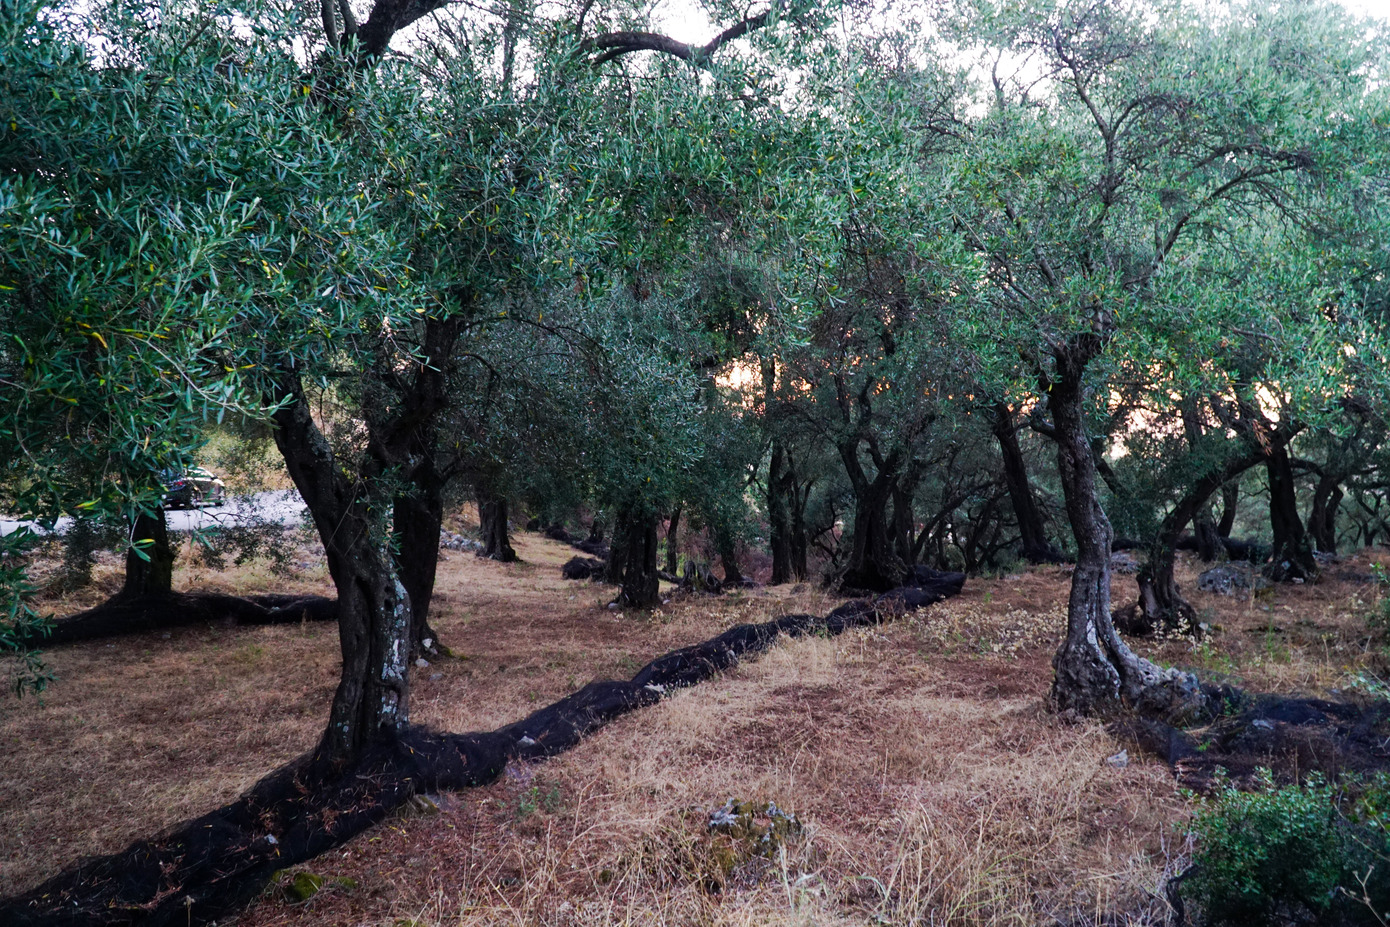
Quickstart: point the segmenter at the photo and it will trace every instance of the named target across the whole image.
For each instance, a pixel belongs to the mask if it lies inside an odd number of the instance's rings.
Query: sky
[[[691,43],[703,43],[716,34],[716,30],[692,0],[658,0],[652,6],[654,27],[667,31],[672,38]],[[1353,12],[1390,22],[1390,0],[1338,0],[1342,5]]]
[[[1341,0],[1343,6],[1356,12],[1365,15],[1374,16],[1383,20],[1390,21],[1390,0]]]

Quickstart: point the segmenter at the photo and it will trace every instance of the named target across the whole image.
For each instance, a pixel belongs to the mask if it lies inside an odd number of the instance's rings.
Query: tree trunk
[[[1222,511],[1220,519],[1217,525],[1217,532],[1221,538],[1229,538],[1233,529],[1237,513],[1239,498],[1239,480],[1234,480],[1222,486]]]
[[[1228,459],[1220,468],[1196,479],[1165,517],[1150,548],[1148,561],[1141,569],[1137,577],[1139,596],[1135,615],[1126,621],[1126,630],[1132,633],[1145,633],[1159,628],[1180,633],[1192,633],[1198,629],[1197,613],[1182,595],[1175,578],[1175,563],[1177,543],[1186,525],[1207,508],[1208,500],[1222,486],[1261,461],[1262,453],[1256,450],[1247,450],[1242,457]]]
[[[1344,495],[1337,474],[1328,473],[1320,477],[1315,489],[1308,527],[1318,551],[1335,555],[1337,544],[1337,513]]]
[[[786,584],[792,578],[792,530],[790,508],[788,504],[788,482],[795,481],[787,464],[787,455],[781,440],[773,439],[767,481],[768,496],[767,501],[769,520],[769,543],[772,559],[771,585]]]
[[[809,575],[808,564],[808,550],[809,544],[808,533],[805,521],[805,512],[810,493],[810,484],[797,488],[794,482],[791,500],[790,563],[792,576],[796,581],[804,582]]]
[[[328,726],[315,752],[312,771],[325,776],[346,766],[374,741],[395,735],[408,721],[408,672],[412,616],[407,592],[397,576],[379,513],[386,509],[362,495],[374,484],[374,473],[355,480],[336,459],[331,446],[314,422],[298,374],[286,371],[280,383],[283,404],[274,414],[276,442],[292,479],[310,511],[324,547],[327,564],[338,594],[337,610],[342,658],[341,678],[333,699]]]
[[[1110,602],[1112,528],[1100,503],[1095,462],[1084,424],[1083,376],[1086,364],[1105,346],[1101,336],[1090,334],[1075,337],[1070,347],[1059,349],[1056,377],[1048,384],[1047,399],[1056,437],[1059,471],[1066,509],[1077,548],[1077,560],[1072,579],[1066,636],[1053,661],[1054,679],[1049,700],[1059,710],[1087,714],[1100,713],[1124,703],[1170,717],[1197,712],[1205,708],[1205,699],[1193,676],[1165,670],[1134,654],[1119,636],[1112,622]]]
[[[676,575],[678,571],[678,529],[682,514],[682,506],[677,506],[671,516],[666,536],[666,547],[665,572],[671,575]]]
[[[1319,569],[1297,508],[1296,485],[1286,442],[1271,447],[1265,458],[1270,498],[1270,521],[1273,534],[1272,557],[1264,572],[1270,579],[1279,582],[1316,579]]]
[[[913,508],[915,493],[921,479],[921,465],[914,460],[908,466],[902,478],[894,484],[891,494],[893,512],[890,524],[891,540],[896,558],[909,569],[916,561],[915,538],[916,524]]]
[[[1034,563],[1058,563],[1064,559],[1047,538],[1045,525],[1032,492],[1025,459],[1017,438],[1017,428],[1012,409],[1003,401],[994,405],[991,426],[1000,448],[1005,482],[1021,536],[1021,553],[1024,559]]]
[[[416,656],[439,651],[439,638],[428,622],[436,576],[443,515],[443,481],[435,468],[433,456],[422,459],[410,476],[413,492],[402,492],[395,497],[393,509],[393,527],[396,569],[409,598],[412,621],[412,651]]]
[[[399,491],[393,501],[394,566],[410,600],[412,655],[440,652],[439,637],[428,621],[436,575],[447,477],[438,470],[436,459],[438,441],[434,414],[448,402],[450,357],[462,323],[456,318],[429,317],[425,322],[423,333],[424,362],[417,365],[401,399],[399,415],[371,431],[372,450],[379,459],[398,458],[408,485]],[[383,441],[392,443],[393,447],[381,447]]]
[[[619,512],[616,518],[609,547],[609,556],[605,567],[604,582],[614,585],[623,585],[626,570],[630,537],[632,532],[632,528],[625,513]]]
[[[897,477],[898,455],[894,454],[885,460],[872,481],[868,479],[858,459],[858,439],[852,439],[839,445],[840,455],[846,467],[855,496],[855,512],[849,556],[839,583],[841,588],[882,592],[900,585],[907,568],[897,555],[891,538],[888,506]]]
[[[657,568],[657,518],[628,516],[620,519],[613,546],[617,546],[619,532],[626,535],[623,545],[626,551],[625,564],[621,580],[622,586],[618,601],[623,607],[652,608],[660,604],[659,579]]]
[[[123,600],[144,596],[168,596],[172,591],[172,574],[175,556],[169,541],[164,510],[160,506],[151,514],[140,512],[132,523],[131,544],[127,551],[125,580],[122,589],[116,598]]]
[[[724,573],[723,583],[725,587],[731,588],[741,586],[745,581],[738,564],[736,544],[733,538],[724,530],[716,531],[717,544]]]
[[[1199,558],[1205,563],[1209,563],[1217,559],[1224,551],[1224,546],[1216,522],[1212,517],[1210,505],[1203,505],[1194,521],[1194,531],[1198,554]]]
[[[479,511],[482,539],[484,546],[483,550],[479,551],[478,556],[504,562],[516,562],[519,558],[509,542],[509,516],[507,500],[502,496],[492,494],[486,484],[480,481],[476,486],[476,495]]]

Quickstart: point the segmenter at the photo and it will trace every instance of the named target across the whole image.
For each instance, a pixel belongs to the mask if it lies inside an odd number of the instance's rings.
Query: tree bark
[[[716,531],[717,542],[720,558],[724,573],[723,584],[730,588],[740,586],[744,583],[744,577],[738,565],[736,544],[733,538],[724,530]]]
[[[1114,532],[1100,502],[1095,461],[1084,423],[1083,377],[1086,365],[1105,348],[1104,335],[1088,333],[1074,337],[1067,346],[1056,349],[1057,372],[1045,385],[1056,439],[1059,471],[1067,513],[1077,548],[1077,560],[1072,579],[1066,636],[1053,661],[1054,677],[1049,700],[1059,710],[1094,715],[1124,704],[1173,718],[1205,710],[1205,697],[1193,676],[1165,670],[1134,654],[1118,635],[1111,618],[1111,544]]]
[[[682,506],[677,506],[670,518],[669,525],[666,536],[665,572],[675,576],[678,572],[678,529],[682,514]]]
[[[1337,473],[1325,473],[1320,478],[1315,489],[1308,527],[1318,551],[1335,555],[1337,546],[1337,514],[1344,494]]]
[[[808,553],[809,543],[808,532],[805,521],[805,513],[810,494],[810,483],[798,487],[794,480],[791,502],[790,556],[792,576],[795,580],[804,582],[809,575],[808,564]]]
[[[1265,458],[1270,498],[1269,509],[1273,539],[1271,559],[1264,572],[1272,581],[1283,582],[1296,580],[1310,581],[1316,579],[1319,569],[1297,508],[1296,487],[1287,441],[1272,444]]]
[[[767,484],[768,494],[767,501],[769,520],[769,543],[772,559],[771,585],[786,584],[792,578],[792,532],[790,508],[787,498],[788,482],[794,480],[787,462],[787,454],[781,441],[773,438]]]
[[[1005,482],[1021,536],[1021,555],[1031,563],[1060,563],[1064,558],[1046,537],[1046,528],[1032,491],[1025,460],[1017,436],[1017,425],[1013,411],[1005,402],[997,402],[992,411],[991,429],[1000,447]]]
[[[493,494],[484,481],[480,481],[474,486],[479,510],[482,539],[484,547],[477,555],[501,562],[515,562],[519,559],[509,540],[509,507],[505,497]]]
[[[282,404],[274,414],[275,439],[290,474],[316,525],[337,592],[342,668],[327,727],[315,752],[312,767],[315,774],[327,775],[346,766],[374,742],[396,735],[408,722],[408,666],[412,617],[408,595],[398,577],[379,515],[385,506],[376,506],[362,493],[373,485],[376,474],[364,474],[365,479],[353,479],[335,458],[334,450],[311,417],[309,403],[297,373],[284,370],[280,383]]]
[[[1198,555],[1202,562],[1209,563],[1215,560],[1224,550],[1223,540],[1218,530],[1217,523],[1212,517],[1210,505],[1203,505],[1194,520],[1194,531]]]
[[[151,514],[140,512],[132,523],[131,544],[127,552],[125,580],[117,599],[126,600],[143,596],[166,596],[171,594],[174,553],[169,541],[164,510],[160,506]]]
[[[1217,532],[1221,538],[1229,538],[1233,530],[1238,508],[1239,498],[1239,481],[1234,480],[1222,486],[1222,511],[1220,519],[1217,525]]]
[[[613,545],[616,550],[619,533],[625,534],[623,547],[625,551],[624,564],[621,580],[622,587],[618,601],[623,607],[642,608],[653,608],[660,604],[659,579],[657,568],[658,539],[657,534],[657,518],[653,516],[640,517],[630,515],[620,518]]]
[[[908,465],[903,475],[894,484],[891,491],[893,510],[889,524],[891,541],[895,555],[907,570],[916,563],[915,537],[916,521],[914,514],[914,498],[921,479],[921,465],[913,459]]]
[[[400,446],[377,453],[404,459],[403,472],[407,485],[393,499],[393,527],[396,570],[409,597],[412,620],[411,637],[413,655],[439,652],[439,637],[428,621],[436,576],[443,517],[445,475],[439,471],[436,458],[438,441],[434,413],[447,403],[449,360],[461,326],[458,320],[432,317],[425,320],[423,332],[424,363],[417,364],[402,397],[402,413],[411,416],[405,427],[374,431],[377,438],[386,437]]]
[[[1209,499],[1220,487],[1260,462],[1264,458],[1259,450],[1249,450],[1239,457],[1229,459],[1218,469],[1196,479],[1165,517],[1150,548],[1148,561],[1140,570],[1137,577],[1139,592],[1136,615],[1126,622],[1129,633],[1143,633],[1161,628],[1169,631],[1194,632],[1198,626],[1196,611],[1182,595],[1175,578],[1175,561],[1178,540],[1188,523],[1206,508]]]
[[[609,557],[605,566],[604,581],[610,585],[623,585],[626,570],[630,538],[632,528],[628,522],[626,513],[619,512],[616,517],[609,546]]]
[[[899,455],[895,452],[882,461],[874,478],[868,479],[858,458],[859,439],[853,438],[839,444],[840,455],[849,476],[855,499],[855,513],[848,561],[838,584],[843,588],[882,592],[900,585],[907,568],[895,552],[891,537],[888,507],[898,476]]]
[[[436,471],[432,455],[420,461],[409,477],[413,492],[402,492],[395,497],[393,509],[393,531],[395,542],[395,565],[409,598],[412,621],[412,651],[416,656],[439,652],[439,637],[428,622],[436,576],[443,517],[443,480]]]

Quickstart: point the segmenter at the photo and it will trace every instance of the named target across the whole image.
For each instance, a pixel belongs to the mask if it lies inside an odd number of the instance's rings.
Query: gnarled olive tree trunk
[[[1100,502],[1095,461],[1084,423],[1083,377],[1086,365],[1104,349],[1105,337],[1089,333],[1075,336],[1056,351],[1057,372],[1047,381],[1047,400],[1057,443],[1058,463],[1067,514],[1078,551],[1069,599],[1067,634],[1053,661],[1055,675],[1049,699],[1057,709],[1092,715],[1121,705],[1142,706],[1170,716],[1201,711],[1206,701],[1193,676],[1164,670],[1132,652],[1117,633],[1111,618],[1111,544],[1114,532]]]
[[[400,579],[409,597],[412,620],[411,643],[414,654],[438,652],[439,637],[428,621],[436,577],[443,518],[443,499],[444,481],[437,471],[432,454],[420,460],[408,475],[411,489],[396,495],[393,506],[393,531],[395,542],[395,562]]]
[[[475,486],[475,491],[479,513],[483,547],[478,556],[488,558],[502,562],[515,562],[519,559],[509,540],[509,509],[507,500],[504,496],[492,492],[484,480],[480,480]]]
[[[610,548],[616,558],[619,549],[622,556],[618,579],[622,586],[617,602],[624,607],[653,608],[660,604],[658,563],[657,517],[624,512],[618,518]],[[610,559],[610,570],[614,561]]]
[[[844,588],[882,592],[900,585],[908,567],[898,555],[893,542],[888,507],[900,475],[901,455],[897,450],[876,461],[877,471],[872,480],[867,476],[858,456],[860,438],[854,437],[839,443],[838,449],[853,488],[855,509],[849,556],[839,584]]]
[[[1211,496],[1223,485],[1262,461],[1262,452],[1249,450],[1240,456],[1228,460],[1218,468],[1196,479],[1164,518],[1150,547],[1148,560],[1137,575],[1138,590],[1137,615],[1130,624],[1133,629],[1196,631],[1198,625],[1197,612],[1183,596],[1175,579],[1176,544],[1186,525],[1204,511]]]
[[[780,585],[792,580],[792,526],[787,483],[794,479],[783,442],[774,438],[771,449],[767,481],[767,502],[769,522],[769,543],[772,559],[771,585]]]
[[[1271,445],[1264,459],[1270,496],[1269,509],[1273,539],[1271,560],[1264,570],[1267,576],[1278,583],[1296,580],[1307,581],[1316,579],[1320,571],[1297,507],[1296,485],[1287,442],[1279,442]]]
[[[682,506],[676,506],[670,518],[665,540],[665,572],[674,576],[678,571],[678,533],[682,512]]]
[[[1337,516],[1344,493],[1341,487],[1340,473],[1326,472],[1320,478],[1315,488],[1308,527],[1318,551],[1335,555],[1337,547]]]
[[[327,726],[314,755],[313,769],[324,776],[346,766],[373,742],[396,734],[408,722],[409,664],[413,623],[408,593],[398,577],[381,515],[385,505],[374,505],[368,497],[373,479],[355,480],[341,466],[330,443],[312,419],[309,403],[297,372],[283,370],[279,385],[281,405],[274,415],[275,439],[290,475],[309,510],[324,547],[328,567],[336,588],[342,667]]]
[[[998,402],[992,407],[991,430],[1000,448],[1005,483],[1021,536],[1021,555],[1031,563],[1057,563],[1065,559],[1047,538],[1045,524],[1033,494],[1026,463],[1017,436],[1018,427],[1013,410],[1005,402]]]

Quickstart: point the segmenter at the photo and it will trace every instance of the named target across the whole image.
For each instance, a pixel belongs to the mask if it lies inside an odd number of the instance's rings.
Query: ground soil
[[[1066,724],[1044,710],[1052,654],[1063,629],[1068,568],[1050,565],[999,578],[970,580],[963,594],[891,626],[783,643],[761,659],[616,722],[557,760],[514,766],[495,785],[428,801],[303,868],[328,881],[307,903],[272,892],[237,920],[244,927],[280,925],[955,923],[1164,923],[1160,884],[1186,862],[1182,827],[1190,808],[1165,764],[1141,757],[1107,763],[1122,747],[1096,723]],[[231,800],[260,776],[313,746],[326,716],[339,660],[332,626],[192,628],[69,647],[48,654],[60,682],[42,698],[0,703],[0,896],[29,888],[84,853],[103,853]],[[792,612],[826,613],[835,603],[809,585],[754,589],[720,597],[674,598],[651,615],[613,612],[614,588],[560,578],[573,548],[520,531],[513,542],[524,562],[505,565],[446,550],[431,622],[458,656],[415,669],[412,719],[450,732],[495,729],[600,677],[626,677],[656,654],[713,636],[732,625]],[[1330,568],[1328,581],[1228,599],[1197,592],[1194,563],[1182,560],[1178,577],[1211,630],[1202,644],[1177,639],[1137,644],[1144,654],[1264,691],[1323,695],[1385,672],[1381,648],[1366,623],[1376,612],[1375,587],[1360,581],[1380,554],[1363,554]],[[333,594],[319,555],[306,537],[284,576],[253,564],[216,574],[180,559],[179,588]],[[800,828],[766,841],[710,828],[710,815],[733,798],[794,813]],[[117,562],[98,564],[96,587],[41,603],[61,615],[95,603],[119,586]],[[1133,599],[1133,576],[1118,575],[1116,602]]]

